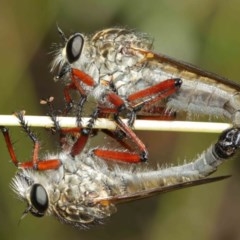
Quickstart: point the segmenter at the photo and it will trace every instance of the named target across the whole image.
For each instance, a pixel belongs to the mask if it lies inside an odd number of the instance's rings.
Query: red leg
[[[177,78],[173,79],[168,79],[164,81],[152,86],[142,90],[134,93],[128,96],[127,100],[131,103],[135,101],[136,100],[146,98],[146,97],[151,98],[152,101],[158,101],[161,99],[163,99],[175,93],[180,87],[182,83],[182,80]],[[155,100],[153,99],[158,98]],[[156,97],[153,96],[157,95],[156,96]]]
[[[73,83],[71,83],[67,85],[64,88],[64,97],[66,104],[66,108],[64,112],[64,115],[68,115],[67,114],[72,108],[72,102],[73,102],[69,92],[71,89],[75,89],[75,87]]]
[[[29,168],[41,171],[43,170],[56,169],[60,167],[61,163],[60,159],[55,159],[39,160],[38,155],[40,146],[36,136],[35,135],[30,129],[24,121],[22,113],[16,113],[16,116],[19,118],[21,126],[28,135],[33,142],[34,144],[34,148],[33,153],[32,160],[27,162],[21,163],[18,161],[10,138],[8,129],[5,127],[1,126],[0,129],[2,131],[8,150],[13,163],[19,168],[25,168],[23,169]]]
[[[182,83],[181,79],[176,78],[174,79],[168,79],[155,85],[139,91],[129,95],[127,98],[127,100],[132,109],[130,109],[131,114],[129,118],[129,122],[128,125],[131,126],[133,125],[137,112],[138,112],[144,109],[151,109],[151,105],[153,105],[157,102],[170,96],[175,93],[176,93],[177,89],[179,89]],[[124,110],[126,109],[126,107],[125,103],[121,97],[115,93],[111,92],[112,93],[108,93],[107,98],[114,106],[112,110],[111,111],[114,112],[119,113]],[[102,108],[103,113],[104,112],[110,112],[110,109],[106,108],[106,109]],[[133,102],[138,101],[135,103]]]
[[[86,93],[84,89],[81,84],[81,82],[87,85],[88,86],[94,86],[94,80],[87,74],[82,71],[73,68],[72,70],[71,68],[71,83],[67,84],[64,89],[64,97],[67,104],[66,111],[65,109],[65,114],[66,114],[71,110],[72,106],[72,99],[70,95],[70,90],[76,90],[80,93],[81,97],[81,99],[79,103],[80,107],[79,106],[80,111],[79,111],[78,115],[81,115],[81,111],[84,104],[87,98]]]
[[[131,128],[124,123],[119,117],[118,114],[115,114],[115,120],[118,126],[118,129],[120,129],[126,139],[131,140],[138,152],[139,153],[131,153],[127,152],[123,153],[120,151],[115,151],[99,149],[95,152],[96,155],[102,158],[115,160],[127,162],[137,162],[146,161],[148,156],[148,153],[146,147],[142,141],[138,138]],[[132,150],[130,146],[127,144],[120,138],[116,135],[119,133],[118,131],[114,133],[110,131],[110,133],[108,132],[107,134],[112,137],[114,137],[116,141],[117,141],[125,148],[129,150]],[[100,109],[100,115],[104,113],[105,108],[101,108],[103,109]],[[107,156],[105,158],[104,155],[106,152]],[[107,109],[108,113],[109,109]]]
[[[3,134],[8,150],[9,153],[13,163],[16,166],[19,168],[23,168],[25,169],[29,168],[39,170],[39,171],[43,170],[56,169],[60,167],[61,163],[59,159],[56,159],[40,160],[38,158],[39,144],[37,140],[34,140],[34,147],[32,160],[28,162],[20,163],[17,159],[15,152],[13,148],[12,142],[11,142],[8,129],[2,126],[0,128]]]
[[[81,81],[87,85],[90,86],[94,86],[95,83],[94,82],[93,78],[84,72],[78,69],[74,69],[73,67],[72,72],[72,81],[76,86],[78,88],[77,86],[79,85],[78,81],[80,80]]]
[[[69,102],[71,99],[69,92],[70,89],[76,90],[82,95],[86,95],[86,93],[84,89],[83,88],[80,83],[82,82],[88,86],[94,86],[94,80],[87,74],[82,71],[81,71],[77,69],[72,69],[71,72],[71,83],[66,86],[65,88],[64,95],[67,102]]]
[[[18,164],[18,167],[21,168],[28,169],[26,168],[34,169],[40,171],[42,171],[54,169],[58,169],[61,165],[61,163],[59,159],[48,159],[46,160],[43,159],[39,160],[35,163],[32,161],[21,163]]]
[[[65,151],[69,152],[72,148],[72,142],[69,141],[69,136],[66,135],[70,135],[74,142],[74,139],[78,139],[80,135],[81,128],[77,127],[75,128],[62,128],[58,130],[59,134],[59,142],[62,150]],[[84,144],[83,147],[85,146]]]
[[[148,156],[148,152],[145,145],[144,144],[137,136],[132,130],[132,129],[127,126],[117,115],[115,119],[115,120],[118,124],[118,126],[126,135],[136,146],[139,152],[140,160],[142,161],[146,161]]]
[[[70,90],[78,90],[81,96],[81,98],[79,102],[79,115],[80,115],[82,108],[85,102],[87,97],[85,93],[85,92],[81,86],[78,81],[75,81],[65,86],[64,91],[64,98],[66,102],[66,108],[64,112],[64,115],[67,115],[71,110],[73,106],[73,101],[70,95]],[[72,79],[74,79],[76,80],[74,76]]]
[[[85,146],[92,132],[93,125],[99,114],[99,109],[96,109],[91,116],[91,119],[90,119],[86,128],[77,128],[65,129],[65,133],[64,134],[64,130],[60,129],[60,133],[64,136],[65,140],[66,131],[72,135],[75,133],[79,133],[80,135],[72,146],[71,145],[70,152],[71,156],[73,156],[73,157],[81,153]],[[67,140],[65,143],[65,147],[67,144]]]
[[[109,101],[113,104],[117,112],[119,112],[125,109],[125,107],[126,109],[125,104],[122,98],[115,93],[113,92],[109,93],[108,93],[107,97]]]
[[[137,92],[128,96],[127,100],[132,104],[136,100],[141,100],[147,97],[147,101],[143,101],[133,107],[140,111],[141,108],[144,108],[144,106],[147,102],[149,104],[154,103],[175,93],[180,86],[182,82],[180,79],[169,79],[160,83],[143,90]],[[118,127],[131,139],[133,143],[135,143],[137,147],[140,151],[140,160],[145,161],[147,158],[147,151],[145,146],[142,141],[138,138],[129,126],[123,123],[119,117],[118,118],[118,113],[126,108],[125,104],[122,98],[113,92],[112,92],[107,95],[108,100],[114,105],[114,110],[116,111],[115,120],[118,124]],[[133,110],[130,118],[129,125],[131,126],[135,119],[135,110]],[[100,111],[105,112],[104,107]],[[110,112],[108,108],[106,108],[106,112]]]
[[[10,138],[8,129],[6,127],[0,126],[0,128],[3,134],[7,148],[8,148],[9,156],[10,154],[11,159],[15,166],[18,166],[18,162],[19,163],[16,156],[15,151],[14,151],[12,143]]]
[[[130,158],[129,162],[134,162],[145,161],[147,160],[148,154],[146,147],[143,142],[139,139],[129,126],[128,126],[119,118],[118,113],[125,109],[125,105],[123,100],[116,94],[115,93],[111,93],[107,95],[108,99],[108,100],[116,107],[111,109],[102,107],[101,109],[100,107],[100,114],[115,112],[115,120],[118,125],[118,127],[126,136],[128,138],[134,143],[136,147],[139,152],[139,154],[134,154],[134,156],[138,156],[132,161],[131,159],[131,156],[129,156]],[[121,158],[122,154],[118,154],[119,158]],[[127,161],[125,160],[123,159],[123,161]],[[106,151],[109,152],[111,151]]]
[[[131,163],[137,163],[141,162],[141,158],[140,158],[139,154],[130,152],[126,152],[113,150],[99,149],[94,149],[93,152],[95,155],[106,160],[117,161]]]
[[[73,156],[73,157],[81,153],[84,148],[86,145],[88,138],[89,140],[90,132],[92,130],[85,128],[87,129],[81,129],[81,134],[73,145],[70,152],[71,156]]]
[[[166,98],[175,93],[180,87],[182,83],[182,80],[178,78],[174,78],[172,79],[168,79],[155,85],[131,94],[127,97],[127,101],[134,107],[133,101],[140,100],[142,104],[147,104],[151,103],[151,104],[160,100]],[[118,109],[121,109],[125,107],[125,104],[122,98],[115,93],[112,92],[107,95],[108,100]],[[144,98],[147,98],[147,101],[143,101]]]

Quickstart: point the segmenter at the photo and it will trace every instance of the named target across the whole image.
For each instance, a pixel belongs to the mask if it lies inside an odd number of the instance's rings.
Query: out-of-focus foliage
[[[90,33],[103,28],[114,26],[122,26],[149,33],[155,40],[155,50],[179,59],[193,63],[199,66],[238,81],[240,49],[240,5],[239,1],[198,0],[194,1],[154,0],[133,0],[129,1],[95,0],[72,0],[52,1],[42,0],[32,1],[2,0],[0,11],[0,92],[0,114],[11,114],[14,110],[25,109],[30,114],[44,114],[45,109],[39,105],[39,99],[53,95],[59,104],[62,100],[62,90],[61,85],[53,82],[52,76],[49,72],[49,65],[51,61],[51,45],[60,41],[56,28],[56,23],[68,34],[77,31]],[[18,223],[25,206],[15,199],[9,188],[9,183],[16,169],[10,162],[3,140],[0,138],[0,239],[59,239],[83,239],[87,240],[100,239],[126,239],[130,240],[185,239],[240,239],[239,224],[240,220],[239,167],[237,159],[221,167],[219,173],[230,173],[234,174],[231,180],[219,183],[179,191],[135,203],[121,206],[118,213],[111,218],[105,225],[86,231],[80,231],[59,223],[53,218],[46,217],[39,219],[32,216],[28,216]],[[198,134],[152,133],[138,133],[149,147],[151,163],[181,163],[185,159],[190,160],[216,139],[218,135]],[[11,128],[16,150],[20,160],[27,160],[31,155],[31,142],[16,128]],[[49,135],[42,132],[40,136],[43,143],[43,152],[51,145]],[[54,142],[51,149],[55,149]]]

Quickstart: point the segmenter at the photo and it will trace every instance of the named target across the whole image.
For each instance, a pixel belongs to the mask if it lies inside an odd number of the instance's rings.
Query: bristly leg
[[[3,126],[0,126],[0,130],[2,131],[3,137],[4,137],[7,148],[12,161],[14,165],[18,167],[19,162],[18,162],[16,154],[14,150],[12,142],[10,138],[9,131],[9,129]]]
[[[98,117],[99,113],[99,109],[97,107],[94,112],[93,112],[89,121],[86,128],[79,128],[79,131],[80,135],[76,141],[73,145],[71,149],[71,154],[73,157],[79,154],[83,150],[86,145],[88,140],[92,133],[93,126],[95,122]]]
[[[117,151],[98,149],[98,151],[94,151],[97,156],[103,158],[106,156],[105,159],[109,159],[122,161],[127,162],[134,162],[134,163],[147,161],[148,157],[148,152],[146,147],[143,142],[142,142],[128,125],[123,122],[119,116],[118,112],[113,114],[114,118],[114,122],[115,121],[117,125],[117,129],[113,131],[109,131],[105,132],[108,136],[113,137],[122,147],[132,152],[126,152],[125,155],[129,155],[129,161],[128,158],[124,156],[122,159],[120,152],[121,151]],[[99,116],[103,116],[110,113],[111,109],[100,108],[96,108],[98,109],[93,113],[88,125],[88,129],[90,130],[92,128],[95,121]],[[137,153],[133,153],[131,148],[130,145],[125,143],[124,139],[133,143]],[[109,152],[118,152],[118,154],[113,153],[113,154]],[[116,156],[120,157],[116,159],[115,158]],[[116,94],[117,98],[119,97]]]
[[[77,123],[79,127],[80,125],[81,119],[81,115],[84,104],[85,103],[87,99],[87,95],[86,92],[82,86],[81,83],[88,85],[86,86],[94,87],[94,80],[87,74],[77,69],[72,69],[69,71],[70,73],[71,82],[65,86],[64,91],[64,95],[66,103],[65,115],[67,115],[71,110],[73,106],[73,101],[70,95],[70,90],[76,90],[78,91],[80,95],[80,99],[78,104]]]
[[[62,162],[58,159],[44,160],[39,160],[39,156],[38,158],[39,153],[40,145],[36,135],[32,132],[30,128],[27,124],[24,119],[24,113],[22,112],[16,112],[15,114],[17,118],[18,118],[22,128],[27,134],[32,141],[34,145],[32,158],[31,161],[26,162],[22,163],[17,160],[16,154],[13,148],[13,145],[10,138],[9,131],[6,127],[1,126],[0,128],[3,134],[9,153],[13,163],[19,168],[27,169],[28,168],[37,170],[42,171],[52,169],[56,169],[60,167],[61,163]]]
[[[128,126],[132,127],[138,113],[147,106],[148,110],[152,107],[148,107],[176,93],[179,88],[180,88],[182,84],[182,80],[178,78],[172,78],[174,79],[169,79],[147,88],[136,92],[129,95],[126,100],[129,106],[127,107],[123,99],[115,92],[111,92],[106,95],[106,99],[114,105],[112,111],[120,115],[121,113],[127,110],[128,112]],[[102,111],[110,111],[109,108],[104,109],[102,106]]]
[[[53,131],[58,132],[61,130],[59,123],[57,120],[57,115],[56,110],[53,105],[54,97],[50,96],[49,98],[43,99],[40,100],[40,104],[45,105],[47,105],[48,109],[47,115],[50,117],[54,125],[54,127]]]
[[[85,103],[87,99],[87,96],[86,95],[82,95],[80,98],[80,100],[79,100],[77,109],[76,118],[77,126],[80,127],[81,125],[81,120],[83,108]]]
[[[67,149],[68,147],[68,142],[66,138],[66,134],[62,128],[60,127],[59,122],[57,119],[57,115],[56,110],[53,105],[54,97],[48,97],[50,98],[42,99],[41,98],[40,104],[45,105],[47,105],[48,109],[47,115],[50,117],[53,123],[54,127],[51,128],[51,131],[53,134],[58,133],[59,135],[59,143],[61,148],[63,149]]]

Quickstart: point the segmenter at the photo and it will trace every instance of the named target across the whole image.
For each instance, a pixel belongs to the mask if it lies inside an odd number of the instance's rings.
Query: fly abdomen
[[[171,167],[163,169],[159,169],[154,171],[139,172],[135,174],[130,174],[124,176],[128,192],[147,191],[151,190],[156,188],[163,189],[167,187],[198,180],[205,178],[216,170],[218,166],[222,164],[225,160],[235,155],[236,151],[240,148],[240,128],[232,128],[228,129],[221,134],[216,144],[212,145],[195,159],[194,161],[178,166]]]
[[[240,113],[238,112],[240,109],[240,86],[232,86],[227,82],[224,84],[208,78],[204,77],[198,77],[194,79],[182,79],[183,83],[177,94],[171,96],[166,105],[170,108],[179,111],[184,111],[190,114],[197,114],[210,115],[216,117],[224,117],[228,119],[236,126],[240,126]]]

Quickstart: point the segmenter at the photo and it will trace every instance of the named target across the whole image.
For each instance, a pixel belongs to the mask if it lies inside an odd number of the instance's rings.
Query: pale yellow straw
[[[133,128],[134,130],[157,131],[165,131],[188,132],[199,132],[218,133],[232,126],[228,123],[206,122],[181,121],[170,121],[148,120],[136,120]],[[29,126],[40,127],[53,127],[53,122],[49,117],[45,116],[24,116],[25,120]],[[112,121],[108,119],[100,118],[95,121],[94,128],[101,129],[116,129],[116,124]],[[13,115],[0,115],[0,125],[5,126],[19,126],[19,120]],[[61,127],[67,128],[76,126],[76,118],[72,117],[57,117],[57,121],[58,120]],[[86,126],[90,118],[82,118],[82,127],[86,127]],[[122,120],[125,122],[128,120],[124,119]]]

